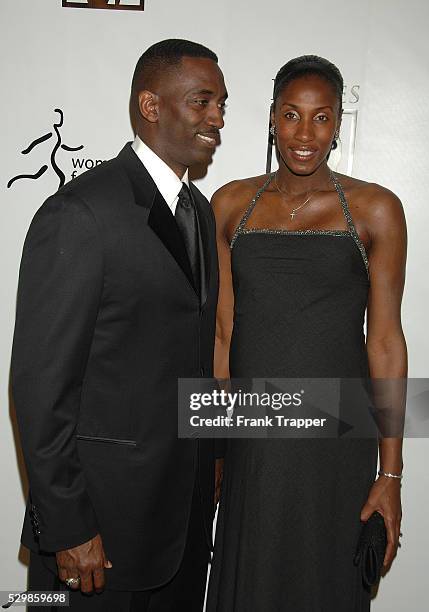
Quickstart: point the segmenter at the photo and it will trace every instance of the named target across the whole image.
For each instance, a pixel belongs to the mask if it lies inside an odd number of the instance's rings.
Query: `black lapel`
[[[190,188],[196,205],[199,228],[200,262],[200,270],[201,306],[206,302],[210,277],[210,273],[211,259],[210,255],[211,251],[211,242],[208,217],[206,209],[209,204],[206,199],[192,183],[190,183]]]
[[[185,273],[190,283],[195,290],[192,272],[185,246],[182,236],[171,210],[158,190],[157,189],[155,197],[148,219],[148,224],[157,235]]]
[[[174,259],[185,275],[191,286],[195,290],[191,269],[185,246],[180,231],[169,207],[158,190],[154,181],[131,147],[129,142],[118,155],[118,159],[122,164],[131,182],[134,195],[135,203],[147,210],[147,224],[157,236]]]

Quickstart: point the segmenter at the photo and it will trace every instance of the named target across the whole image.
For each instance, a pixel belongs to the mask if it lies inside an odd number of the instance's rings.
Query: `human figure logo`
[[[66,8],[92,8],[96,9],[131,10],[137,10],[144,11],[144,0],[74,0],[72,1],[62,0],[62,6]]]
[[[80,145],[76,147],[71,147],[62,143],[62,139],[60,129],[63,125],[64,119],[64,114],[62,110],[57,108],[54,112],[59,114],[59,121],[53,123],[53,130],[36,139],[25,149],[21,153],[25,155],[29,154],[33,149],[42,143],[54,137],[54,131],[56,136],[50,156],[50,165],[58,177],[59,181],[59,187],[63,186],[65,182],[65,174],[59,167],[56,160],[57,153],[60,148],[66,151],[72,152],[82,150],[85,145]],[[48,165],[44,163],[36,173],[32,174],[21,174],[16,176],[9,180],[7,187],[10,188],[14,183],[16,181],[23,179],[39,179],[48,169]]]

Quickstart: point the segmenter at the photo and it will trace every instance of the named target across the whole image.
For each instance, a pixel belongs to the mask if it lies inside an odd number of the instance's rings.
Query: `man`
[[[21,266],[12,365],[13,392],[30,485],[30,495],[21,541],[31,549],[30,589],[56,589],[66,582],[71,589],[72,610],[202,611],[212,529],[215,461],[212,440],[177,439],[177,380],[182,377],[211,376],[218,281],[214,218],[208,202],[188,178],[189,166],[209,163],[220,140],[226,92],[216,55],[204,46],[183,40],[168,40],[153,45],[139,59],[133,77],[130,106],[136,137],[117,157],[69,183],[48,199],[35,215],[26,239]]]

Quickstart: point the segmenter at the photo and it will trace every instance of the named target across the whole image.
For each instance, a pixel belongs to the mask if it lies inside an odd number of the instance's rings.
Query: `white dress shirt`
[[[151,149],[137,136],[132,144],[133,150],[144,165],[173,214],[175,214],[179,193],[184,182],[189,187],[188,169],[181,180],[171,168]]]

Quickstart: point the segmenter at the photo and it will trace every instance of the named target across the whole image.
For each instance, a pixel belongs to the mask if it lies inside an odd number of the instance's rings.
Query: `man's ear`
[[[147,90],[144,90],[139,93],[138,100],[139,111],[143,118],[152,123],[157,122],[159,117],[159,96]]]

